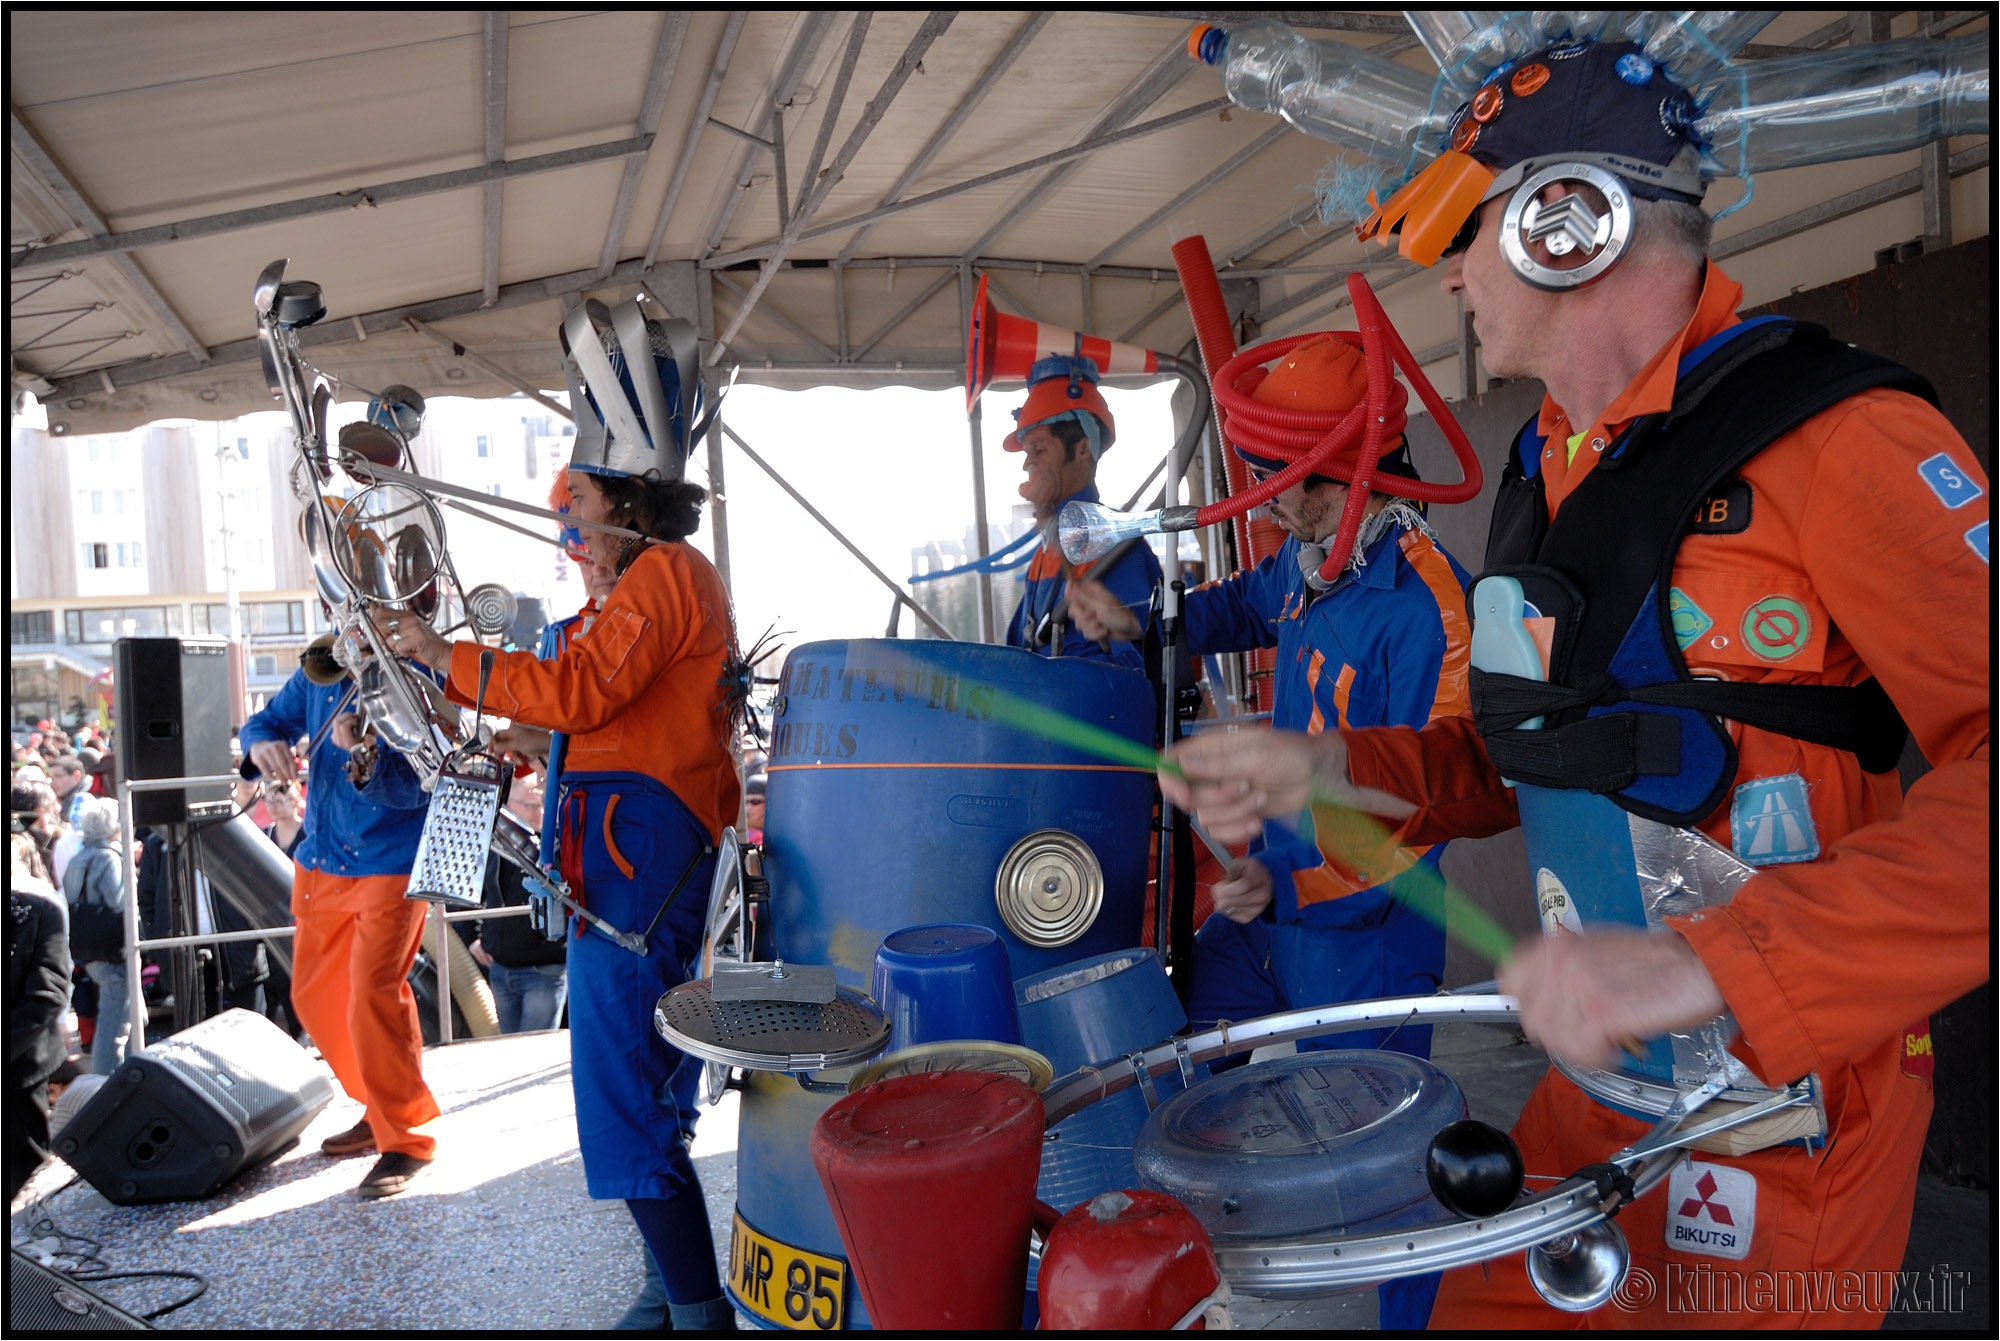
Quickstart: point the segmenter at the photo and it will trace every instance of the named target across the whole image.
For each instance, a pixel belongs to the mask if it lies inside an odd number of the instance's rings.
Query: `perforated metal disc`
[[[890,1021],[868,996],[844,986],[838,987],[836,1000],[823,1004],[777,1001],[714,1001],[708,978],[678,985],[660,998],[655,1009],[655,1026],[672,1045],[700,1059],[760,1071],[786,1072],[811,1071],[855,1065],[879,1054],[890,1039]]]
[[[1054,949],[1071,943],[1088,931],[1102,904],[1104,889],[1103,871],[1092,849],[1078,837],[1060,829],[1046,829],[1026,835],[1009,850],[997,871],[995,891],[997,909],[1006,927],[1025,944]]]
[[[1039,1092],[1053,1080],[1053,1065],[1041,1054],[1023,1046],[988,1040],[948,1040],[917,1045],[889,1054],[859,1070],[848,1083],[850,1093],[881,1080],[907,1075],[941,1071],[984,1071],[1008,1076]]]

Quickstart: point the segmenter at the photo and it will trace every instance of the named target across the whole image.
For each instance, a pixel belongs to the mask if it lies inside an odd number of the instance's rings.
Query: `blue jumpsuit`
[[[1367,551],[1365,564],[1316,597],[1300,572],[1295,539],[1254,568],[1188,592],[1184,607],[1186,639],[1193,654],[1277,646],[1273,727],[1311,733],[1346,726],[1421,726],[1436,717],[1458,715],[1466,707],[1469,628],[1462,596],[1468,577],[1456,561],[1421,532],[1390,527]],[[1387,885],[1328,861],[1308,834],[1269,821],[1256,856],[1272,874],[1273,901],[1262,917],[1245,925],[1214,915],[1199,932],[1190,1016],[1199,1029],[1219,1019],[1245,1019],[1290,1008],[1434,991],[1441,981],[1445,951],[1443,930],[1397,901]],[[1369,1031],[1320,1041],[1319,1046],[1388,1046],[1421,1056],[1428,1055],[1428,1029]],[[1438,844],[1419,858],[1435,866],[1443,850]]]
[[[1462,596],[1469,577],[1450,555],[1420,532],[1392,526],[1365,551],[1366,563],[1315,596],[1300,570],[1295,538],[1251,570],[1189,592],[1184,608],[1187,643],[1194,654],[1277,646],[1273,727],[1308,732],[1348,726],[1422,726],[1432,719],[1466,711],[1470,628]],[[1258,857],[1272,874],[1273,903],[1247,925],[1213,914],[1198,932],[1188,1015],[1198,1029],[1293,1008],[1435,992],[1446,964],[1444,930],[1392,896],[1392,882],[1372,885],[1370,872],[1347,870],[1325,858],[1307,833],[1268,821]],[[1379,1327],[1385,1331],[1423,1329],[1441,1278],[1429,1272],[1378,1286]],[[1302,1042],[1301,1048],[1384,1047],[1427,1058],[1431,1030],[1409,1027],[1360,1031]],[[1418,859],[1435,867],[1444,846],[1438,843]]]
[[[628,1201],[676,1306],[719,1298],[705,1209],[686,1143],[692,1134],[692,1108],[684,1102],[691,1066],[652,1026],[653,1007],[663,993],[682,982],[700,944],[718,836],[740,803],[724,669],[734,645],[728,597],[712,564],[686,544],[652,545],[635,558],[588,627],[574,633],[553,661],[520,651],[498,657],[485,699],[490,708],[521,721],[563,732],[555,829],[560,868],[573,893],[613,927],[646,936],[643,957],[576,921],[569,943],[571,1055],[579,1140],[590,1195]],[[448,690],[468,701],[477,682],[478,650],[464,642],[455,647]]]
[[[1007,631],[1007,644],[1045,655],[1059,654],[1045,645],[1031,645],[1031,638],[1041,623],[1064,599],[1068,591],[1060,551],[1045,541],[1037,548],[1027,568],[1023,594]],[[1103,583],[1139,617],[1142,625],[1149,623],[1152,594],[1161,581],[1161,568],[1150,547],[1143,540],[1129,548],[1108,571],[1098,572],[1094,563],[1075,565],[1075,572]],[[1106,659],[1104,650],[1068,623],[1059,655]],[[1142,672],[1146,670],[1142,648],[1136,644],[1113,641],[1108,659],[1114,664]],[[1093,483],[1063,501],[1099,502],[1099,494]]]

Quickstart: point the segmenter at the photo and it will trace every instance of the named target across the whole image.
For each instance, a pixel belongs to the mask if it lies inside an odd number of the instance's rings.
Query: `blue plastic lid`
[[[1155,1109],[1135,1142],[1134,1164],[1142,1184],[1180,1198],[1211,1233],[1257,1238],[1367,1228],[1419,1218],[1450,1218],[1429,1192],[1424,1165],[1430,1141],[1441,1128],[1466,1116],[1463,1094],[1451,1078],[1427,1061],[1392,1051],[1313,1051],[1246,1067],[1200,1083]]]

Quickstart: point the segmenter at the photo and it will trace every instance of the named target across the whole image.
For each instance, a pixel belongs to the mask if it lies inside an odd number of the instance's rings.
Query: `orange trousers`
[[[421,1072],[422,1040],[414,995],[407,981],[421,938],[427,905],[404,898],[408,876],[339,877],[295,866],[292,909],[297,927],[291,993],[295,1012],[350,1097],[362,1101],[379,1150],[431,1159],[436,1139],[413,1130],[439,1116],[441,1111]]]
[[[1712,1181],[1683,1190],[1676,1203],[1672,1185],[1654,1189],[1616,1217],[1631,1246],[1632,1272],[1611,1302],[1589,1314],[1561,1313],[1540,1299],[1528,1279],[1522,1253],[1445,1273],[1430,1321],[1432,1330],[1495,1332],[1635,1329],[1650,1332],[1878,1329],[1894,1295],[1910,1227],[1919,1161],[1932,1104],[1926,1083],[1891,1075],[1865,1103],[1857,1088],[1827,1096],[1834,1141],[1819,1152],[1785,1145],[1738,1157],[1693,1153],[1695,1170],[1740,1170],[1755,1180],[1755,1198],[1736,1196],[1719,1221],[1749,1236],[1742,1258],[1715,1257],[1668,1247],[1669,1211],[1678,1203],[1698,1227],[1717,1224],[1715,1208],[1700,1205],[1718,1188]],[[1567,1079],[1550,1070],[1531,1096],[1514,1130],[1534,1192],[1644,1135],[1648,1125],[1599,1105]]]

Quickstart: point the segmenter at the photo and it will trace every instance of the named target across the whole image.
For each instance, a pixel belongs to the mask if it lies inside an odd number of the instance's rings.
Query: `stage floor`
[[[10,1232],[16,1246],[56,1247],[54,1230],[97,1240],[96,1254],[111,1271],[171,1270],[198,1273],[208,1284],[201,1298],[156,1320],[163,1329],[207,1331],[605,1330],[641,1288],[643,1269],[639,1237],[622,1204],[588,1199],[577,1149],[565,1034],[550,1033],[460,1043],[427,1051],[424,1070],[445,1111],[435,1126],[440,1157],[406,1193],[366,1203],[352,1195],[371,1158],[331,1160],[317,1153],[320,1141],[356,1122],[360,1107],[342,1096],[321,1114],[294,1149],[207,1201],[124,1208],[112,1206],[59,1161],[44,1167],[15,1200]],[[1908,1266],[1946,1265],[1973,1273],[1962,1317],[1890,1318],[1890,1326],[1990,1329],[1990,1194],[1925,1182],[1920,1186]],[[1475,1117],[1506,1126],[1543,1069],[1541,1054],[1506,1029],[1475,1025],[1439,1026],[1433,1053],[1466,1091]],[[1375,1325],[1374,1290],[1303,1301],[1236,1300],[1232,1313],[1240,1329],[1359,1330]],[[705,1187],[721,1270],[735,1195],[735,1100],[733,1094],[704,1116],[693,1153]],[[129,1311],[144,1313],[186,1295],[189,1281],[118,1280],[93,1287]]]

